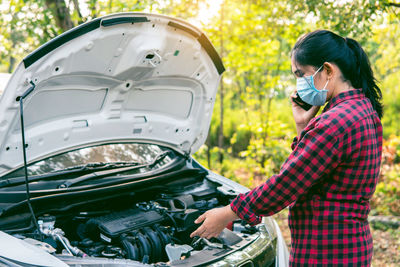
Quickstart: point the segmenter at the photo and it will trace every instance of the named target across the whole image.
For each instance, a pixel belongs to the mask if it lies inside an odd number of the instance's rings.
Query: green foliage
[[[384,166],[382,169],[381,180],[377,185],[375,193],[371,203],[371,207],[374,211],[373,213],[379,214],[390,215],[400,215],[400,183],[399,178],[400,168],[400,164],[392,166]]]
[[[0,19],[0,71],[11,72],[15,68],[17,63],[26,55],[31,52],[35,48],[61,33],[53,24],[51,12],[44,7],[42,1],[33,1],[13,0],[7,5],[7,1],[0,2],[5,10],[1,12]]]
[[[389,215],[400,215],[400,181],[399,177],[400,169],[400,137],[395,135],[391,135],[388,139],[384,141],[383,146],[383,151],[382,164],[379,182],[377,185],[375,193],[372,199],[371,206],[373,210],[373,213]]]
[[[391,135],[388,139],[384,141],[384,162],[389,165],[396,164],[400,163],[400,137],[395,135]]]
[[[374,34],[372,40],[373,41],[379,44],[374,57],[375,59],[376,72],[383,95],[383,101],[385,106],[384,111],[383,123],[384,129],[384,137],[387,138],[393,134],[399,136],[400,134],[400,53],[400,44],[398,41],[400,38],[400,19],[393,14],[388,14],[386,17],[381,19],[381,24],[374,26],[373,29]]]
[[[383,121],[385,144],[385,163],[382,172],[382,181],[378,184],[373,204],[378,212],[398,214],[400,209],[392,203],[398,203],[400,199],[399,195],[400,129],[400,41],[400,5],[398,1],[378,0],[335,1],[331,0],[284,1],[272,0],[268,1],[256,0],[243,1],[235,0],[222,0],[221,9],[209,21],[199,18],[201,8],[214,6],[216,0],[160,0],[88,0],[60,1],[69,14],[60,14],[53,1],[47,0],[2,0],[0,4],[0,71],[11,72],[22,58],[42,44],[60,34],[70,25],[75,26],[94,18],[116,12],[129,12],[134,11],[160,13],[198,22],[221,54],[226,68],[223,79],[223,133],[220,132],[221,117],[220,110],[220,94],[217,97],[207,142],[194,156],[205,166],[247,186],[253,187],[279,172],[280,167],[290,152],[290,144],[296,133],[292,117],[291,108],[288,96],[295,88],[295,81],[291,73],[290,58],[290,51],[299,36],[316,29],[325,28],[360,41],[368,54],[383,93],[383,101],[385,105]],[[222,134],[222,147],[218,141],[220,134]],[[219,154],[223,155],[224,160],[219,162]]]
[[[259,111],[246,108],[245,110],[227,110],[225,114],[229,114],[224,122],[224,135],[226,142],[226,147],[223,151],[225,160],[221,164],[217,162],[217,154],[220,150],[217,146],[217,138],[219,127],[219,117],[214,115],[210,128],[208,147],[205,145],[195,154],[195,158],[201,162],[204,166],[208,166],[207,155],[208,148],[210,149],[211,159],[211,168],[217,172],[222,173],[226,176],[234,180],[240,180],[242,184],[247,184],[253,188],[255,177],[259,180],[264,180],[276,173],[278,173],[281,165],[290,153],[290,145],[295,134],[295,130],[292,124],[291,117],[291,109],[287,99],[282,99],[272,103],[272,109],[282,111],[272,113],[268,124],[262,123]],[[284,118],[287,123],[283,122]]]

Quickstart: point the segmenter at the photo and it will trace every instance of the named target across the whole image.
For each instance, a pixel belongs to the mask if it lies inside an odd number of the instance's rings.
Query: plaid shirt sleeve
[[[306,192],[316,183],[339,164],[341,156],[341,144],[330,123],[315,123],[311,123],[302,132],[299,139],[295,137],[291,146],[293,150],[282,166],[278,175],[274,175],[263,184],[244,194],[239,194],[230,204],[232,210],[242,219],[253,225],[261,222],[260,216],[269,216],[278,212],[293,202]]]

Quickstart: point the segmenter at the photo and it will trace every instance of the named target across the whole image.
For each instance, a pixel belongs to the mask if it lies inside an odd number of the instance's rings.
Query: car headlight
[[[236,266],[245,267],[243,266],[249,267],[257,265],[260,266],[267,266],[273,263],[275,258],[276,239],[276,235],[275,228],[270,218],[263,218],[263,223],[257,225],[259,236],[250,244],[242,249],[235,252],[227,256],[222,260],[208,266],[213,267],[229,267]]]

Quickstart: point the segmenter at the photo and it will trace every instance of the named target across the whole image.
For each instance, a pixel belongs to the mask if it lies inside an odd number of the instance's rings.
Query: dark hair
[[[350,38],[344,38],[328,30],[317,30],[300,37],[293,48],[291,54],[296,62],[303,66],[310,65],[318,68],[325,62],[330,62],[336,64],[342,73],[344,81],[349,81],[354,88],[362,88],[365,95],[369,99],[380,119],[383,115],[382,93],[377,84],[372,71],[368,57],[358,42]]]

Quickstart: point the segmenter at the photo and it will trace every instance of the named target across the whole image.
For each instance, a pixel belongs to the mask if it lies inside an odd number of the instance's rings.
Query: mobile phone
[[[296,91],[296,96],[297,96],[296,98],[292,98],[294,102],[300,106],[302,108],[307,111],[313,106],[303,101],[300,97]]]

